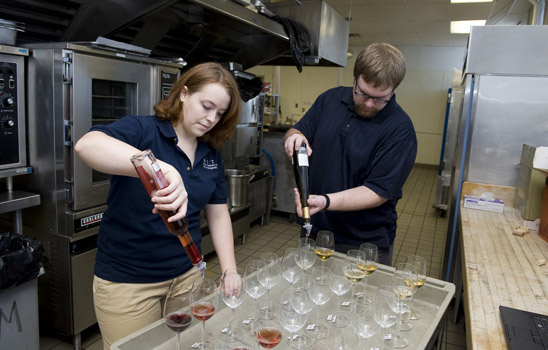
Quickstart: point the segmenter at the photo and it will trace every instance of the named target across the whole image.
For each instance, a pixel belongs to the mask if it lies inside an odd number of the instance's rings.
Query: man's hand
[[[292,157],[294,151],[299,149],[303,142],[307,145],[307,154],[309,157],[312,153],[312,149],[311,149],[308,141],[305,136],[296,129],[291,128],[286,134],[284,141],[284,148],[286,153],[288,157]]]

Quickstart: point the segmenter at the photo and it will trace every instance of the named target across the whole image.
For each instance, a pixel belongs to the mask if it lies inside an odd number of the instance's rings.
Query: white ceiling
[[[349,47],[363,47],[372,42],[388,42],[397,46],[407,45],[420,46],[466,46],[468,34],[450,34],[450,21],[459,20],[475,20],[486,19],[488,24],[496,25],[507,24],[527,24],[530,10],[533,5],[527,0],[494,0],[493,2],[465,4],[451,4],[449,0],[326,0],[336,11],[346,18],[351,17]]]

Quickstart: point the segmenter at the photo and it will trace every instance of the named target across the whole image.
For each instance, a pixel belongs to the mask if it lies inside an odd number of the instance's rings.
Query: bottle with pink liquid
[[[138,153],[131,158],[133,164],[142,183],[150,197],[153,197],[156,191],[167,187],[169,184],[162,172],[160,166],[151,150],[148,149]],[[169,231],[177,236],[182,244],[190,260],[194,266],[199,266],[203,264],[203,258],[193,241],[192,237],[188,231],[188,220],[186,217],[176,221],[168,222],[168,218],[176,213],[175,211],[170,212],[159,209],[159,214],[163,221]]]

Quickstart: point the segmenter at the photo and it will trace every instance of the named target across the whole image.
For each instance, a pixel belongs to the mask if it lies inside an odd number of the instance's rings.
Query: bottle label
[[[299,153],[298,156],[298,165],[301,166],[307,166],[308,168],[309,164],[308,161],[308,157],[306,153],[304,154]]]

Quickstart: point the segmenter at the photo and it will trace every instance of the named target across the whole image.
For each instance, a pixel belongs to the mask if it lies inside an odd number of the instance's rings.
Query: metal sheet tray
[[[421,319],[411,321],[413,325],[413,330],[400,333],[409,340],[408,349],[424,349],[431,345],[431,339],[436,335],[447,308],[455,292],[454,284],[431,278],[427,278],[425,285],[416,291],[415,300],[415,307],[422,315]],[[170,350],[176,348],[176,334],[167,327],[162,319],[114,343],[110,349],[115,350]],[[215,345],[220,344],[219,335],[222,329],[227,328],[231,315],[231,310],[219,299],[218,310],[214,316],[206,322],[206,339]],[[394,268],[379,264],[378,271],[365,278],[373,293],[377,286],[388,284]],[[192,325],[181,334],[181,349],[191,349],[193,344],[201,340],[201,323],[194,319]],[[269,299],[280,300],[282,292],[291,286],[283,277],[270,292]],[[324,321],[330,313],[337,308],[338,300],[334,294],[328,303],[320,307],[319,316]],[[253,300],[249,296],[235,311],[237,315],[248,312],[255,307]],[[367,348],[374,347],[381,347],[382,338],[381,329],[374,336],[367,341]],[[290,349],[286,341],[282,341],[275,350]],[[259,298],[259,302],[267,299],[267,294]],[[310,317],[315,317],[315,309],[310,312]],[[326,261],[324,266],[329,266],[330,262]],[[349,296],[349,292],[342,299]],[[318,260],[315,264],[321,264]]]

